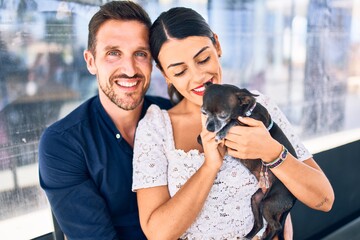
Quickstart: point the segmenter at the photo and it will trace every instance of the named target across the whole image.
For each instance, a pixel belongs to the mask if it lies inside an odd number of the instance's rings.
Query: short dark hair
[[[144,24],[149,30],[151,26],[151,20],[149,16],[145,10],[139,5],[131,1],[112,1],[101,6],[99,11],[94,14],[89,23],[88,28],[88,48],[92,53],[95,57],[96,51],[96,36],[98,31],[102,24],[109,20],[122,20],[126,21],[130,20],[134,20]]]
[[[161,48],[164,43],[170,38],[182,39],[193,36],[200,36],[209,37],[215,45],[216,42],[213,33],[209,25],[203,17],[199,13],[194,10],[190,8],[180,7],[174,7],[165,12],[161,13],[157,19],[154,22],[150,29],[150,48],[152,56],[157,65],[161,71],[164,71],[159,61],[158,56]],[[173,103],[180,101],[183,97],[172,85],[168,87],[168,91],[170,98]]]

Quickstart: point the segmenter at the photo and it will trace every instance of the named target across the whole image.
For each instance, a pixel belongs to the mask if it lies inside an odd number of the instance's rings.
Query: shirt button
[[[116,134],[116,138],[119,139],[121,138],[121,136],[118,132],[118,134]]]

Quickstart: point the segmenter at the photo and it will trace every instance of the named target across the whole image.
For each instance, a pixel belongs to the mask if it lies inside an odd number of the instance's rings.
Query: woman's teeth
[[[205,87],[203,85],[202,87],[196,88],[193,90],[196,92],[201,92],[205,91]]]

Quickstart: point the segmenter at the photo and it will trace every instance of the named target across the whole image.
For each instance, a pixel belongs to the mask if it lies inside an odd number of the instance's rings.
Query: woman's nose
[[[201,69],[194,68],[192,72],[192,76],[193,76],[192,78],[194,82],[200,83],[204,83],[205,77],[205,72],[200,70]]]

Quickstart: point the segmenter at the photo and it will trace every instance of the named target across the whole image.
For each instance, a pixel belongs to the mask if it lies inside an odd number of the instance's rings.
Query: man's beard
[[[124,110],[133,110],[141,104],[144,97],[145,92],[137,93],[139,92],[125,93],[124,92],[124,96],[121,97],[116,94],[112,88],[108,86],[104,87],[100,84],[100,88],[103,93],[116,105],[120,108]],[[147,89],[143,90],[146,91],[146,90]]]

